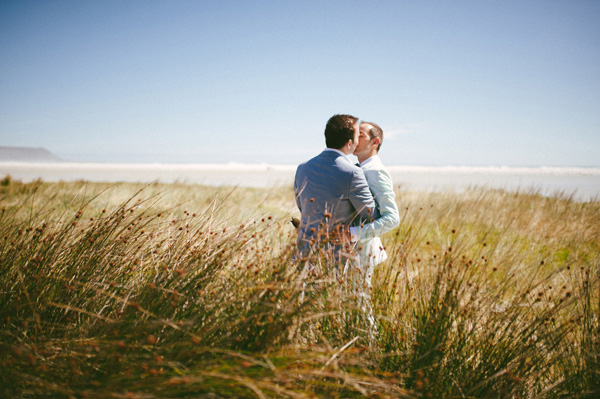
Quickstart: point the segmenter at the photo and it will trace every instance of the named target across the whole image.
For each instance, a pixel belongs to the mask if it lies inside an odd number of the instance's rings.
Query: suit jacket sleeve
[[[302,173],[302,166],[299,166],[297,169],[294,181],[294,191],[295,201],[298,209],[302,212],[302,206],[300,198],[300,195],[304,187],[299,185],[305,185],[306,183],[302,181],[298,181],[301,179]]]
[[[369,223],[373,218],[377,218],[379,216],[375,202],[363,171],[359,167],[354,170],[349,190],[349,198],[353,206],[357,210],[359,220],[356,220],[354,224],[358,224],[363,222]]]
[[[395,199],[395,194],[393,189],[393,185],[391,177],[387,171],[378,169],[379,170],[370,170],[365,172],[369,187],[372,192],[379,209],[380,216],[374,222],[357,226],[357,233],[359,242],[375,237],[392,230],[399,225],[399,214]]]
[[[300,200],[299,196],[300,196],[299,190],[297,184],[298,184],[296,179],[294,182],[294,192],[295,200],[298,210],[302,211],[301,203]]]

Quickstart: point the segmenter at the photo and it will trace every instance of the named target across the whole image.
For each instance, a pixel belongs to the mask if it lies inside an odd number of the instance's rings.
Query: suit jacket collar
[[[353,164],[352,162],[346,154],[339,150],[337,149],[327,148],[322,152],[324,153],[329,152],[333,152],[338,154],[342,156],[344,159]]]

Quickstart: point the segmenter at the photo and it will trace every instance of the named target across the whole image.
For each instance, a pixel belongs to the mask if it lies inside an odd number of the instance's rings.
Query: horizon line
[[[241,171],[248,170],[252,171],[269,170],[283,171],[294,170],[299,164],[286,164],[262,162],[252,163],[232,161],[219,163],[211,162],[202,163],[164,162],[100,162],[60,161],[32,161],[0,160],[0,165],[16,167],[29,167],[33,168],[45,166],[60,168],[78,167],[89,168],[103,168],[114,169],[121,168],[144,169],[160,168],[171,169],[225,170],[237,170]],[[561,172],[582,173],[594,175],[600,175],[600,166],[550,166],[546,165],[528,166],[496,165],[460,165],[454,164],[436,165],[389,164],[385,167],[391,171],[436,172],[525,172],[552,173]]]

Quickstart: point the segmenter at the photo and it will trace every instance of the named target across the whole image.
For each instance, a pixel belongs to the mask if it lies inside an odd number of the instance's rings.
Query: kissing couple
[[[375,266],[386,260],[387,256],[379,236],[399,226],[399,214],[391,177],[378,155],[383,143],[383,130],[373,122],[361,122],[353,115],[337,114],[328,119],[325,129],[326,148],[318,155],[297,167],[294,184],[295,200],[301,216],[298,228],[297,249],[297,258],[309,262],[319,248],[327,250],[335,258],[338,271],[345,270],[349,267],[358,267],[364,277],[364,284],[370,288],[372,276]],[[358,164],[350,159],[351,154],[357,157]]]

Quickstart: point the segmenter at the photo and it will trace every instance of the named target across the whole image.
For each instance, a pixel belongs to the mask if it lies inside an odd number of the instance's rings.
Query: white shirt
[[[373,161],[377,158],[379,158],[379,156],[377,155],[375,155],[368,158],[362,162],[360,164],[361,169],[363,167],[372,161]]]

